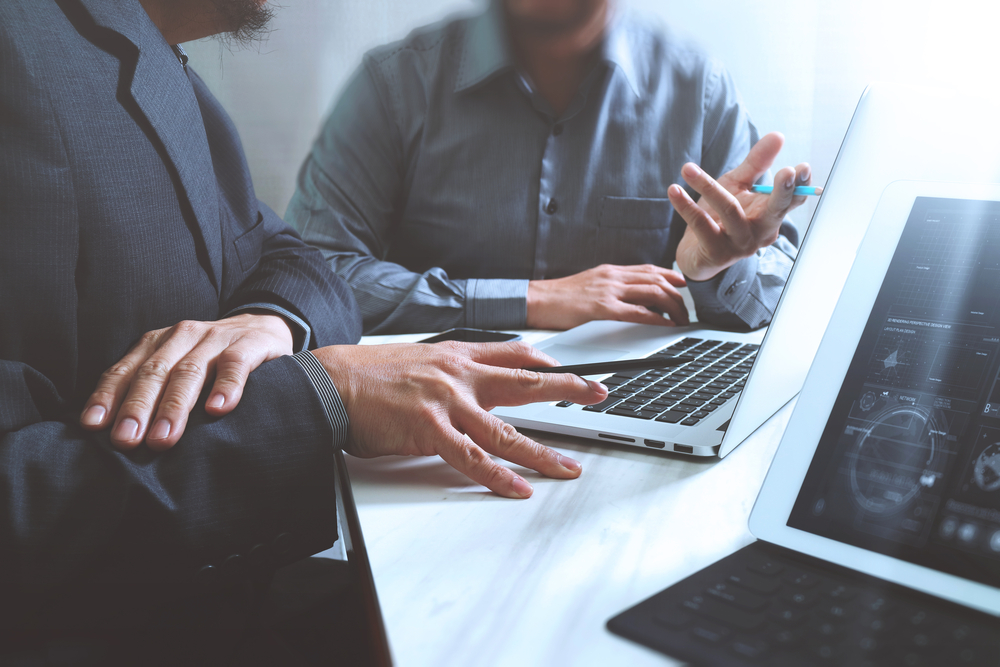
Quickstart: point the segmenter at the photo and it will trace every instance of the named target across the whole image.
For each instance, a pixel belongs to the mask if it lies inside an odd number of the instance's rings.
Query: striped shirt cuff
[[[528,280],[494,279],[468,279],[466,283],[465,308],[467,327],[483,329],[521,329],[526,328]]]
[[[319,395],[324,411],[333,431],[333,442],[334,446],[341,449],[346,445],[349,431],[349,419],[345,408],[333,383],[325,369],[310,351],[304,350],[291,357],[303,368]]]

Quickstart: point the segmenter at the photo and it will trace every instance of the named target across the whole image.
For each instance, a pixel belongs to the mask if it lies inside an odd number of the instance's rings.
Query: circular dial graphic
[[[1000,443],[994,443],[985,448],[975,462],[974,471],[974,478],[978,487],[984,491],[991,492],[1000,490]]]
[[[849,478],[853,498],[860,508],[873,514],[888,515],[906,509],[919,493],[922,486],[932,486],[940,475],[939,468],[943,460],[942,451],[944,433],[931,411],[919,406],[906,406],[894,405],[874,415],[868,427],[859,437],[849,464]]]

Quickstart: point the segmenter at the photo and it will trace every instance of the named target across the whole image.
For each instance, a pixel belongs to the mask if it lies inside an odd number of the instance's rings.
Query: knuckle
[[[162,359],[155,357],[151,357],[144,362],[139,368],[136,373],[139,378],[143,380],[164,380],[169,377],[171,370],[171,366]]]
[[[174,367],[171,374],[174,377],[183,380],[188,380],[197,379],[205,376],[207,370],[203,364],[198,360],[187,357],[179,361]]]
[[[190,320],[184,320],[174,326],[174,332],[185,336],[197,334],[201,329],[202,323]]]
[[[543,374],[531,371],[520,369],[515,370],[515,378],[519,387],[523,390],[528,391],[532,390],[542,385],[544,381]],[[506,426],[510,425],[502,422]]]
[[[133,372],[133,367],[128,364],[122,362],[118,362],[106,370],[102,375],[103,380],[116,381],[125,380],[129,378]]]

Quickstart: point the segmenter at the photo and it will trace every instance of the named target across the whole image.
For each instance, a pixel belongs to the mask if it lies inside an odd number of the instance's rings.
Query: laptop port
[[[644,442],[645,446],[661,449],[665,448],[665,442],[647,439],[645,439]]]
[[[688,454],[693,454],[693,446],[675,444],[672,449],[676,452]]]
[[[633,443],[635,442],[635,439],[626,437],[599,433],[599,437],[617,441]]]

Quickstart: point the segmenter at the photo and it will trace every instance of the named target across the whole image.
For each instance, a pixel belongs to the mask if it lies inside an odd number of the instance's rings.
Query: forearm
[[[318,397],[300,366],[289,356],[262,365],[250,378],[239,406],[224,418],[210,418],[200,408],[193,412],[183,439],[168,452],[154,453],[143,446],[124,454],[110,446],[107,430],[90,434],[75,425],[76,414],[55,415],[66,410],[42,377],[20,364],[1,361],[3,402],[18,409],[9,411],[0,426],[0,469],[4,478],[3,550],[5,588],[15,587],[27,599],[45,599],[81,576],[98,576],[111,580],[133,577],[146,581],[192,583],[205,566],[219,567],[230,555],[246,555],[257,545],[263,545],[272,567],[303,557],[332,545],[336,529],[333,477],[333,434]]]
[[[486,329],[524,329],[526,314],[527,280],[480,279],[468,280],[452,280],[443,270],[436,268],[420,273],[410,271],[400,265],[371,258],[330,251],[328,255],[332,268],[343,276],[354,292],[360,309],[366,334],[380,334],[440,331],[455,327],[466,327]]]

